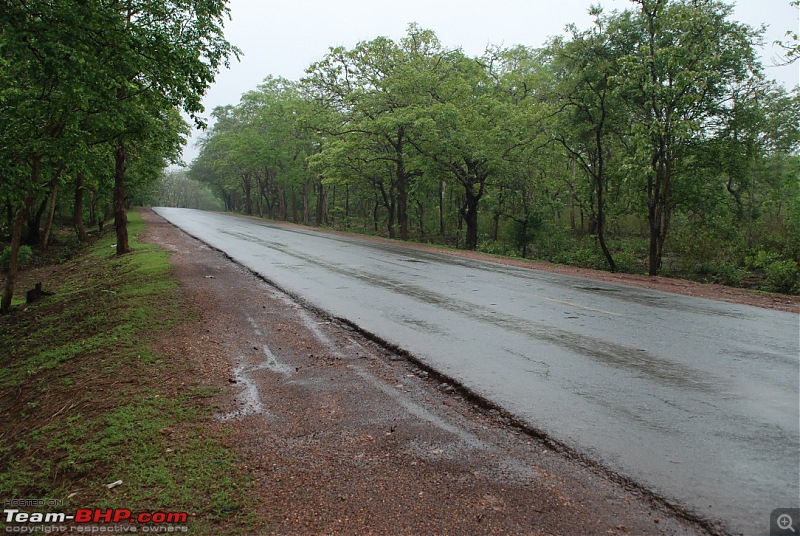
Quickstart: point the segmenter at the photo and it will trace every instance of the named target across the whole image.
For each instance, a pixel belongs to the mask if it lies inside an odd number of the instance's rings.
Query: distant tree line
[[[8,312],[13,295],[20,247],[24,244],[47,248],[59,199],[69,196],[76,235],[81,242],[87,240],[86,223],[101,223],[114,215],[118,255],[128,252],[126,206],[155,182],[168,162],[176,161],[189,130],[181,112],[200,125],[201,99],[218,71],[237,51],[224,39],[222,28],[228,13],[225,0],[99,0],[79,3],[69,0],[0,0],[0,200],[5,218],[0,226],[7,236],[8,260],[0,312]]]
[[[796,293],[800,255],[800,95],[766,79],[755,52],[762,31],[734,21],[731,6],[715,0],[635,0],[631,9],[607,14],[595,8],[590,29],[569,28],[566,36],[554,38],[543,47],[491,47],[479,58],[443,47],[433,32],[413,25],[399,42],[383,37],[348,48],[334,47],[299,82],[269,77],[235,106],[219,107],[189,174],[212,188],[231,211],[489,251],[614,270],[673,274]]]
[[[143,204],[159,206],[205,210],[223,210],[222,201],[209,189],[208,185],[198,182],[188,177],[188,172],[184,170],[166,170],[149,193],[143,200]]]

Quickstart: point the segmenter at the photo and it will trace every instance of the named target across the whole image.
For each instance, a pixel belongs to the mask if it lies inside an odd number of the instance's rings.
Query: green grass
[[[209,401],[220,389],[199,383],[170,385],[170,379],[184,375],[189,363],[172,362],[152,351],[151,344],[164,331],[194,317],[183,308],[167,254],[155,246],[139,242],[136,237],[144,230],[144,222],[133,212],[128,216],[132,253],[118,258],[114,253],[114,236],[102,237],[81,255],[64,262],[44,286],[55,294],[31,306],[15,300],[11,314],[0,319],[0,498],[48,498],[65,500],[65,505],[55,510],[64,512],[77,508],[128,508],[134,511],[189,511],[192,534],[254,533],[253,500],[246,495],[249,479],[233,452],[225,446],[225,437],[208,424],[212,418]],[[119,480],[124,483],[110,491],[104,485]]]

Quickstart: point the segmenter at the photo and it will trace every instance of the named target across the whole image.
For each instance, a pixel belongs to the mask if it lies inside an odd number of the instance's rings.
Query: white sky
[[[244,52],[241,62],[234,62],[229,70],[220,72],[204,101],[207,117],[215,106],[238,103],[242,94],[253,89],[270,74],[296,80],[303,76],[306,68],[326,54],[329,47],[341,45],[350,48],[358,42],[384,36],[397,40],[403,37],[410,22],[417,22],[423,28],[434,30],[445,47],[460,47],[469,55],[480,55],[488,44],[511,46],[518,44],[537,47],[543,45],[549,36],[564,34],[565,24],[576,23],[580,29],[589,27],[592,18],[586,13],[595,0],[495,0],[490,2],[473,0],[396,0],[390,3],[379,0],[229,0],[232,19],[226,23],[226,38]],[[790,6],[789,0],[737,0],[735,18],[753,26],[767,25],[766,48],[761,52],[767,75],[791,88],[798,84],[800,62],[782,67],[771,66],[779,59],[780,50],[771,44],[789,30],[798,31],[798,9]],[[606,11],[625,9],[634,6],[630,0],[600,0]],[[184,151],[184,160],[188,163],[198,154],[194,137]]]

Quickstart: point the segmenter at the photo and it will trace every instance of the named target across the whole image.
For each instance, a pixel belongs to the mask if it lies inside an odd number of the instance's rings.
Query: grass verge
[[[208,425],[214,419],[207,398],[215,392],[212,387],[180,381],[191,366],[187,359],[171,360],[150,350],[153,342],[167,330],[192,317],[182,306],[166,252],[136,239],[146,226],[137,213],[130,213],[131,254],[115,257],[113,235],[100,239],[83,253],[54,269],[44,285],[55,294],[31,306],[15,302],[11,315],[0,317],[0,499],[53,499],[64,503],[50,507],[33,507],[28,510],[72,513],[79,508],[122,508],[137,512],[188,512],[190,534],[251,533],[255,525],[252,500],[245,494],[251,479],[226,444],[222,428]],[[122,484],[109,490],[105,485],[121,480]]]

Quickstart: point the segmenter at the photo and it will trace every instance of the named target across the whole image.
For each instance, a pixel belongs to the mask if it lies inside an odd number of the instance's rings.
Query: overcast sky
[[[445,47],[463,49],[468,55],[480,55],[488,44],[540,46],[551,36],[563,34],[565,25],[575,23],[581,29],[589,27],[592,19],[586,12],[597,0],[446,0],[407,0],[388,2],[369,0],[229,0],[232,20],[226,23],[226,38],[244,52],[240,62],[233,62],[230,69],[220,72],[205,98],[206,118],[215,106],[238,103],[242,94],[253,89],[269,75],[298,80],[310,64],[322,58],[331,46],[353,47],[357,42],[384,36],[397,40],[403,37],[410,22],[417,22],[421,27],[434,30]],[[753,26],[767,25],[766,44],[762,56],[768,77],[777,79],[789,87],[797,86],[800,62],[784,67],[771,67],[780,58],[780,50],[770,43],[782,38],[787,30],[798,30],[798,10],[789,5],[789,0],[740,0],[736,3],[735,18]],[[631,0],[600,0],[606,11],[621,10],[633,6]],[[188,163],[197,155],[194,136],[184,151],[184,160]]]

